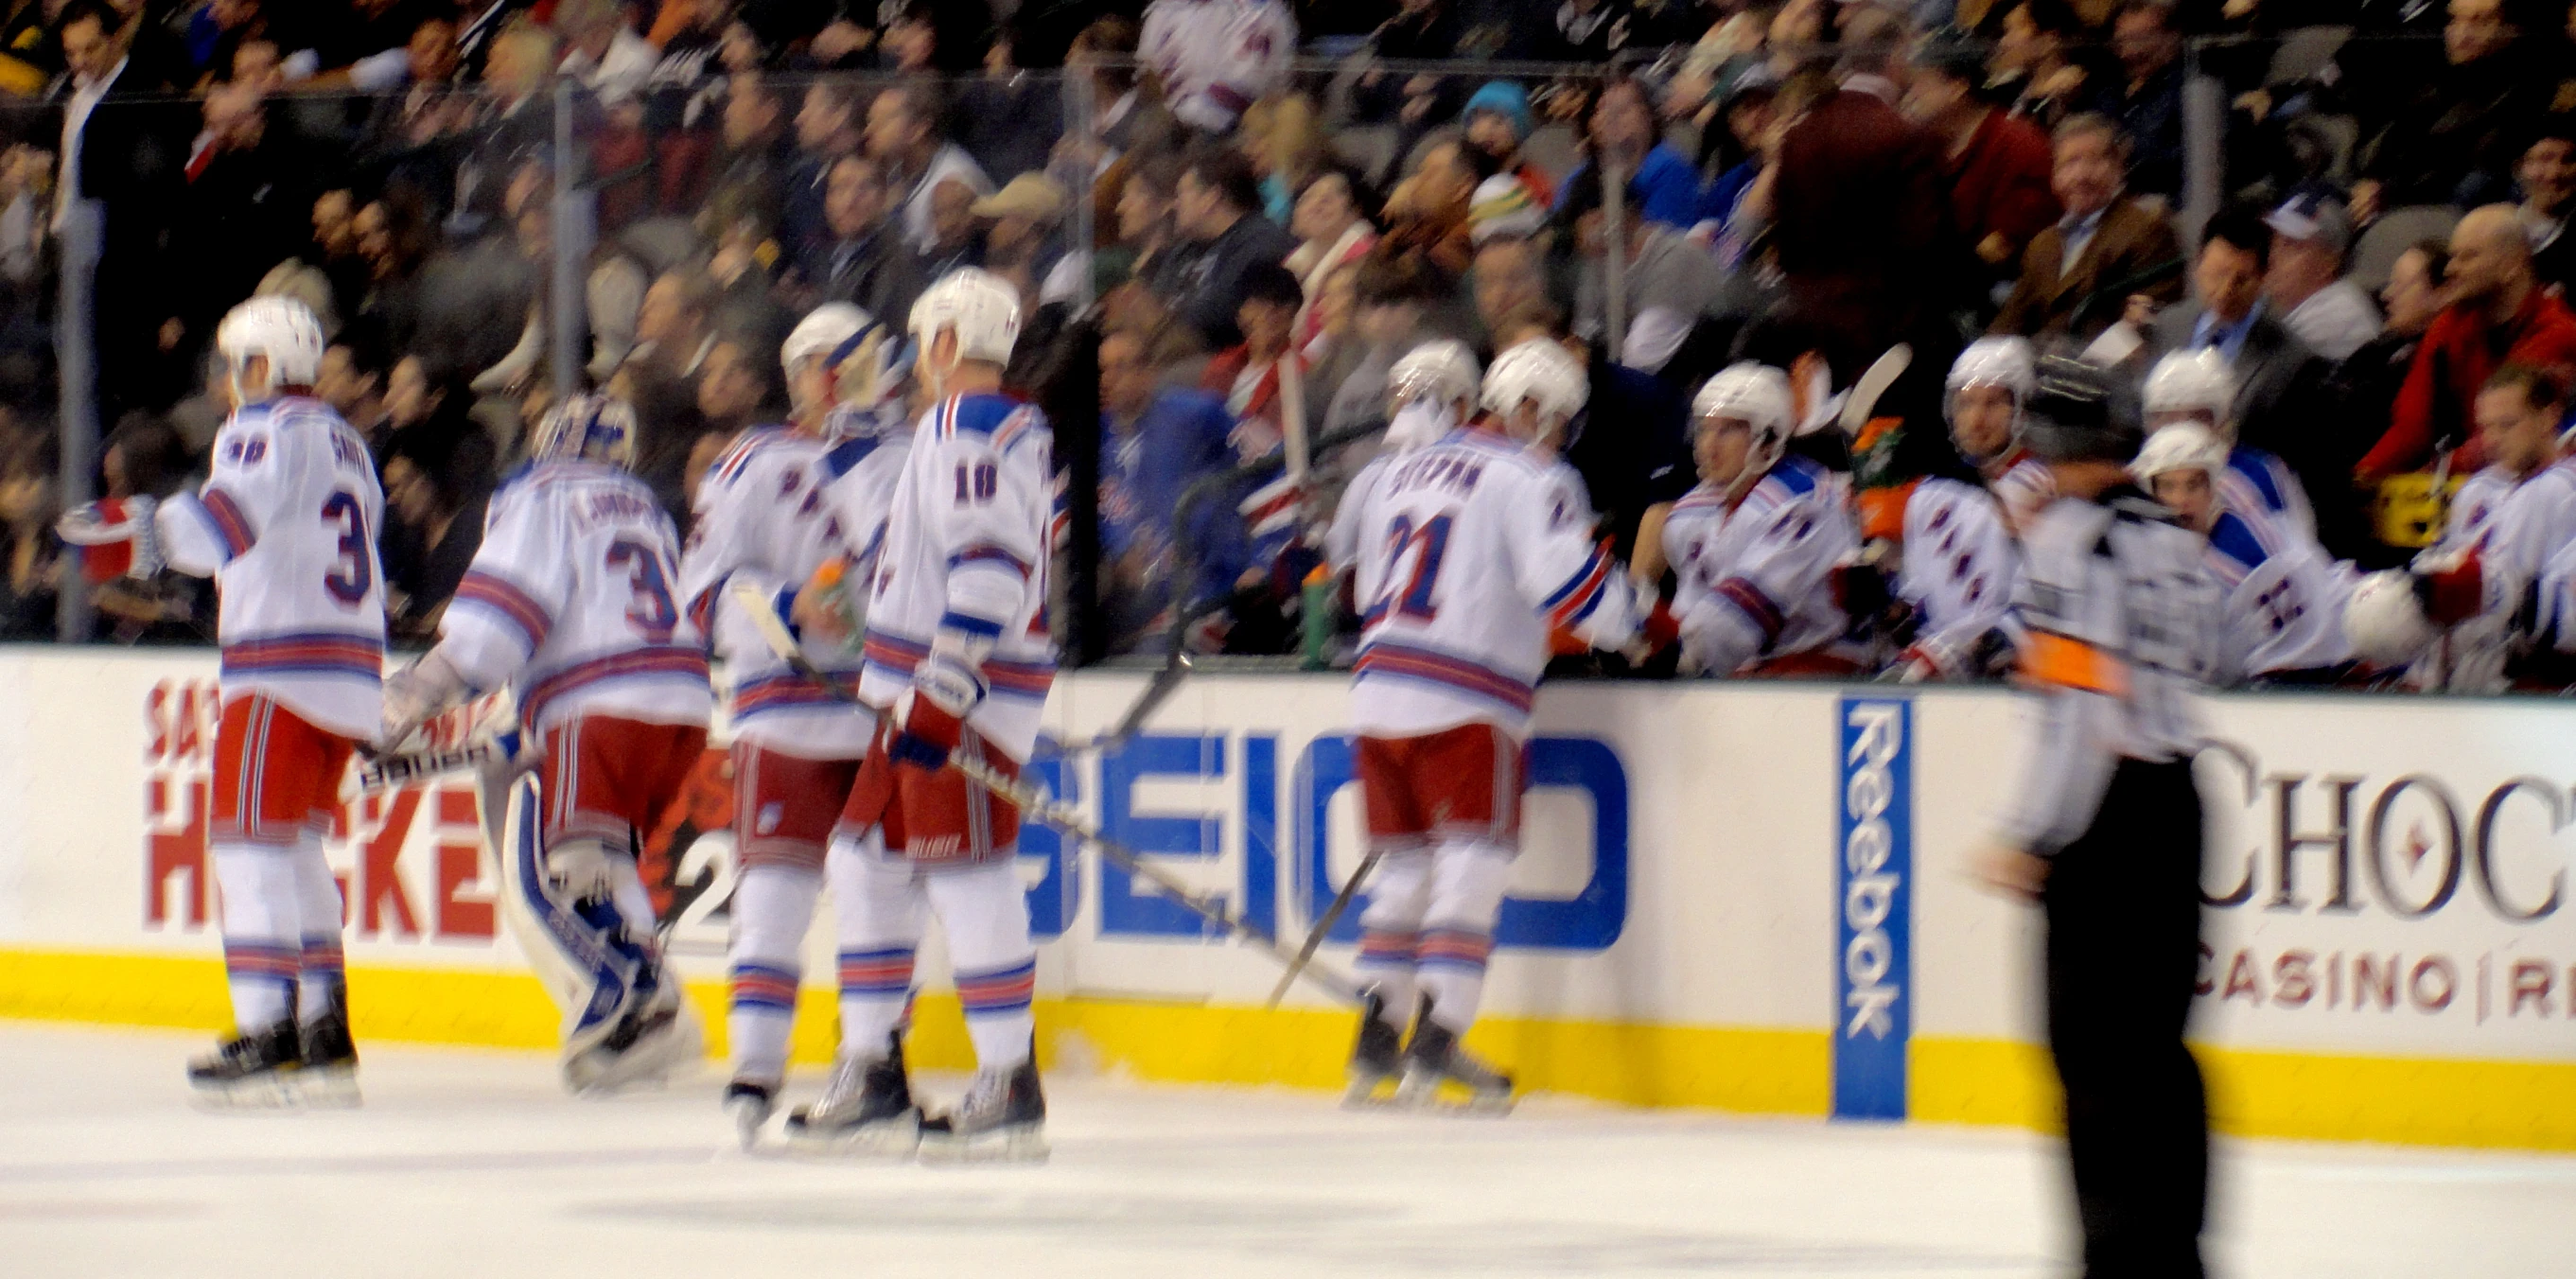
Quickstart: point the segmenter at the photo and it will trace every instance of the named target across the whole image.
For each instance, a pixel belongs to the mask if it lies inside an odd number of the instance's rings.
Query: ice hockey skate
[[[608,1035],[596,1043],[567,1055],[562,1066],[566,1089],[581,1096],[603,1096],[634,1087],[665,1085],[673,1074],[704,1053],[703,1035],[695,1019],[687,1013],[678,984],[665,979],[628,1009]]]
[[[722,1104],[726,1113],[734,1122],[742,1150],[750,1151],[756,1147],[760,1131],[775,1109],[776,1086],[736,1077],[727,1085]]]
[[[1429,1017],[1427,1008],[1420,1016],[1405,1054],[1404,1075],[1394,1097],[1397,1105],[1422,1109],[1448,1109],[1467,1113],[1501,1115],[1509,1112],[1514,1103],[1512,1079],[1475,1058],[1460,1045],[1456,1034]],[[1463,1103],[1444,1094],[1444,1085],[1467,1092]]]
[[[336,992],[331,1007],[322,1017],[299,1028],[300,1066],[290,1075],[297,1098],[304,1105],[321,1108],[354,1108],[362,1101],[357,1079],[358,1058],[348,1022],[345,991]]]
[[[789,1142],[800,1149],[816,1153],[871,1158],[912,1158],[922,1140],[923,1116],[911,1093],[900,1038],[890,1040],[888,1056],[869,1060],[848,1056],[838,1063],[823,1093],[813,1105],[794,1110],[784,1124]]]
[[[919,1155],[925,1163],[988,1162],[1041,1162],[1050,1152],[1044,1137],[1045,1101],[1033,1058],[1009,1070],[980,1069],[956,1110],[924,1121]]]
[[[1384,996],[1374,988],[1365,992],[1361,1021],[1348,1070],[1349,1080],[1343,1103],[1346,1108],[1361,1108],[1386,1104],[1400,1085],[1405,1067],[1401,1032],[1383,1017]]]
[[[292,1107],[297,1102],[295,1075],[301,1062],[299,1034],[291,1019],[265,1030],[243,1034],[222,1043],[214,1054],[191,1061],[187,1075],[200,1103],[211,1107],[252,1109]]]

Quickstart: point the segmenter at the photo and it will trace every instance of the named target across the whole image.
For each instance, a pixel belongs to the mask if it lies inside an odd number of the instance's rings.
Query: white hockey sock
[[[612,900],[632,939],[653,948],[658,934],[658,922],[650,894],[643,883],[634,857],[612,853],[610,863],[615,879],[612,891]]]
[[[297,1015],[301,1022],[312,1023],[332,1010],[337,994],[345,987],[345,966],[342,944],[343,896],[326,858],[319,834],[308,833],[290,853],[295,869],[299,908],[300,954]]]
[[[783,1079],[801,969],[801,947],[820,889],[820,875],[780,866],[754,866],[743,871],[733,902],[733,929],[729,953],[731,1004],[728,1022],[736,1078],[772,1083]]]
[[[1480,1006],[1494,929],[1508,880],[1512,857],[1510,850],[1479,841],[1448,841],[1439,846],[1433,857],[1429,903],[1421,936],[1418,980],[1430,1000],[1430,1015],[1446,1029],[1462,1034],[1473,1024]]]
[[[1005,855],[969,868],[922,876],[922,885],[945,933],[967,1026],[980,1069],[1007,1070],[1027,1061],[1033,1049],[1035,962],[1025,895],[1011,858]]]
[[[842,1057],[874,1061],[886,1056],[890,1037],[907,1022],[911,1004],[917,951],[926,924],[926,900],[916,871],[909,862],[884,856],[880,830],[872,829],[863,837],[837,835],[828,852],[826,866],[836,912]]]
[[[1361,917],[1362,937],[1356,973],[1363,985],[1373,987],[1382,1000],[1380,1018],[1401,1032],[1410,1026],[1416,1009],[1421,920],[1426,909],[1431,858],[1428,850],[1413,850],[1382,855],[1374,881],[1366,887],[1370,899]]]
[[[237,1027],[243,1034],[266,1030],[289,1018],[301,964],[300,907],[293,848],[217,840],[210,849],[222,899],[222,925],[226,970]]]

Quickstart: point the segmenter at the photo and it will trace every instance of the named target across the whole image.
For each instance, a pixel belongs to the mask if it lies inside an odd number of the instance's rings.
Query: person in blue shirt
[[[1099,500],[1102,608],[1112,654],[1157,649],[1178,604],[1228,596],[1252,558],[1232,491],[1207,497],[1193,507],[1186,549],[1174,544],[1174,522],[1181,497],[1202,478],[1231,469],[1237,458],[1228,438],[1235,424],[1221,397],[1195,388],[1161,387],[1145,339],[1123,329],[1104,336],[1099,347],[1101,418]],[[1191,572],[1176,601],[1175,580],[1187,555]]]
[[[1699,219],[1701,176],[1690,158],[1669,143],[1658,140],[1655,116],[1643,85],[1625,79],[1608,82],[1594,104],[1589,121],[1589,156],[1559,189],[1559,199],[1576,185],[1575,180],[1603,156],[1632,173],[1626,189],[1646,219],[1686,231]]]

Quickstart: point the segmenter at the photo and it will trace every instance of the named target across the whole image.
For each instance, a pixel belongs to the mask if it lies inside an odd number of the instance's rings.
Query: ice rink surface
[[[1341,1112],[1322,1094],[1156,1086],[1067,1077],[1050,1081],[1052,1161],[1043,1166],[932,1168],[742,1154],[717,1108],[717,1073],[666,1090],[593,1103],[563,1096],[543,1055],[364,1045],[366,1107],[350,1112],[207,1113],[191,1108],[180,1067],[201,1036],[0,1022],[0,1274],[11,1276],[689,1276],[1349,1276],[1746,1274],[1843,1278],[2061,1275],[2067,1251],[2054,1146],[2031,1133],[1862,1126],[1622,1110],[1540,1098],[1506,1120]],[[2225,1276],[2533,1276],[2576,1272],[2567,1247],[2576,1211],[2576,1159],[2303,1144],[2223,1142],[2214,1259]],[[960,1081],[926,1075],[925,1091],[944,1104]],[[820,1086],[810,1074],[790,1084],[796,1101]]]

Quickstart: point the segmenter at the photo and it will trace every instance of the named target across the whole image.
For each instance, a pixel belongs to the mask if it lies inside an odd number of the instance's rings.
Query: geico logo
[[[1901,987],[1889,980],[1897,960],[1887,924],[1894,909],[1901,878],[1887,869],[1894,841],[1886,815],[1898,784],[1890,767],[1904,744],[1901,708],[1885,702],[1854,704],[1847,713],[1847,727],[1858,730],[1846,752],[1844,867],[1846,878],[1842,909],[1848,937],[1844,950],[1845,1003],[1851,1015],[1843,1033],[1848,1039],[1866,1030],[1882,1040],[1894,1031],[1891,1011],[1901,995]]]
[[[2269,954],[2250,948],[2234,948],[2223,955],[2205,943],[2200,949],[2196,994],[2205,999],[2243,1003],[2246,1007],[2317,1012],[2388,1013],[2404,1010],[2431,1016],[2457,1009],[2482,1025],[2492,1018],[2576,1018],[2576,971],[2545,957],[2487,953],[2470,958],[2437,953],[2411,955],[2397,951],[2329,951],[2293,948]]]
[[[2367,909],[2361,893],[2398,919],[2423,919],[2451,904],[2465,884],[2492,915],[2509,922],[2529,923],[2552,916],[2563,904],[2565,852],[2551,840],[2576,814],[2576,796],[2564,785],[2531,775],[2469,786],[2428,771],[2383,780],[2366,774],[2265,773],[2250,748],[2218,741],[2201,755],[2205,771],[2234,773],[2243,817],[2211,851],[2202,897],[2210,905],[2230,909],[2257,901],[2265,910],[2355,914]],[[2311,899],[2321,877],[2324,896]]]

